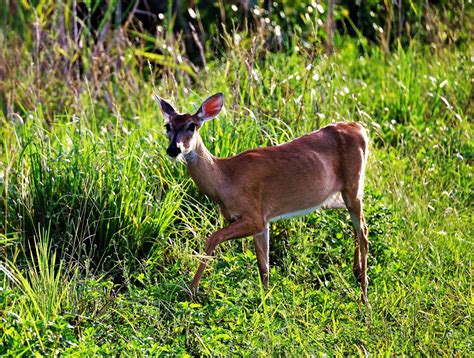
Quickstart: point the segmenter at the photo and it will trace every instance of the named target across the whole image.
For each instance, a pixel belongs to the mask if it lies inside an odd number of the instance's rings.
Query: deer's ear
[[[160,108],[163,114],[168,121],[172,115],[177,113],[176,112],[175,109],[166,101],[162,98],[156,95],[155,96],[160,106]]]
[[[201,123],[209,120],[217,116],[221,110],[223,106],[223,93],[218,93],[211,96],[204,101],[199,109],[196,113],[195,116]]]

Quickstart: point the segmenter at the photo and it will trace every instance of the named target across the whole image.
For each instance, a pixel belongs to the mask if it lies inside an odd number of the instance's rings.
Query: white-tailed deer
[[[197,289],[208,259],[213,253],[217,245],[227,240],[253,236],[260,275],[264,287],[268,289],[269,277],[269,222],[309,213],[320,207],[345,207],[349,211],[355,231],[355,249],[353,271],[362,288],[362,301],[367,301],[367,266],[368,242],[362,202],[364,175],[368,152],[367,136],[363,127],[356,123],[336,123],[281,145],[249,150],[229,158],[216,158],[208,151],[200,137],[199,130],[204,123],[218,115],[223,105],[223,95],[219,93],[206,99],[195,114],[180,114],[165,100],[158,98],[161,109],[166,119],[165,127],[169,140],[167,154],[174,158],[180,156],[199,189],[219,204],[221,211],[229,225],[211,235],[204,246],[207,257],[203,259],[190,285],[193,290]],[[334,198],[340,198],[342,193],[342,199],[334,203]]]

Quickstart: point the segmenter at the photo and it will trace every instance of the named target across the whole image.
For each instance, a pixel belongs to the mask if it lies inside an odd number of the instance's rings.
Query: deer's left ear
[[[211,96],[204,101],[199,109],[196,113],[195,116],[201,123],[209,120],[217,116],[221,110],[223,106],[223,93],[218,93]]]
[[[160,108],[163,114],[168,121],[172,115],[177,113],[176,112],[175,109],[166,101],[162,98],[158,96],[155,93],[155,98],[156,98],[160,106]]]

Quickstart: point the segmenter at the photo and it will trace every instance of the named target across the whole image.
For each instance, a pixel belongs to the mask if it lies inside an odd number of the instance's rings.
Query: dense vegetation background
[[[473,353],[473,285],[472,136],[474,55],[473,48],[473,1],[218,1],[162,1],[0,0],[0,355],[242,355],[391,354],[468,355]],[[222,244],[203,281],[199,296],[191,300],[186,286],[198,264],[205,237],[224,224],[213,203],[197,191],[182,165],[167,158],[163,121],[152,92],[169,99],[181,111],[194,111],[205,97],[218,91],[225,94],[225,111],[200,131],[213,154],[227,157],[249,148],[282,143],[334,121],[360,121],[370,132],[371,153],[367,175],[365,209],[370,238],[368,307],[359,304],[359,287],[352,275],[352,229],[346,211],[320,211],[305,217],[271,224],[271,290],[263,291],[250,238]]]

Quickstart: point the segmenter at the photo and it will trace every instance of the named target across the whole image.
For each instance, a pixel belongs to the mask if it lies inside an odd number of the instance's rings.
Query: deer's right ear
[[[155,96],[160,106],[160,108],[163,114],[167,120],[170,120],[170,117],[174,114],[176,113],[175,109],[166,101],[160,97],[156,95]]]

